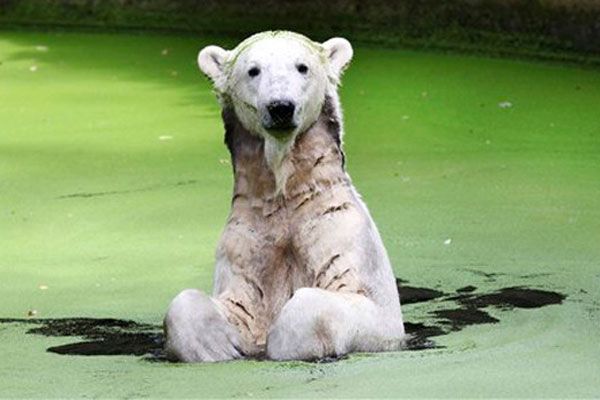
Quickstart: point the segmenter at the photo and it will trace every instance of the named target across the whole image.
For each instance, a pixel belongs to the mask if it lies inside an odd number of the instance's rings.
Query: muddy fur
[[[339,356],[354,351],[384,351],[398,349],[405,338],[399,299],[391,267],[377,229],[344,168],[341,113],[334,85],[323,99],[314,99],[322,104],[320,113],[305,131],[296,132],[288,144],[277,148],[277,163],[270,163],[268,144],[272,142],[270,137],[249,130],[237,113],[239,109],[222,102],[226,144],[231,153],[234,175],[234,184],[231,211],[217,250],[213,297],[192,290],[184,291],[172,303],[165,319],[167,353],[173,358],[185,361],[216,361],[250,356],[277,359],[314,359]],[[221,65],[206,55],[201,62],[211,64],[205,69],[214,75]],[[339,75],[344,60],[336,60]],[[223,52],[212,49],[216,55]]]

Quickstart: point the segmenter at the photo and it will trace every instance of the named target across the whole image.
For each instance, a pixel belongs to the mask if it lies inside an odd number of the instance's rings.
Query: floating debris
[[[509,101],[503,101],[499,103],[498,102],[498,106],[503,109],[513,108],[513,103]]]
[[[224,165],[228,165],[230,164],[230,160],[226,159],[219,159],[219,163]]]
[[[168,141],[173,139],[173,136],[169,135],[162,135],[157,138],[161,141]]]
[[[37,65],[34,65],[30,66],[29,70],[32,72],[36,72],[38,70],[38,66]]]
[[[35,47],[36,50],[42,52],[46,52],[50,49],[47,46],[43,45],[39,45]]]
[[[169,54],[169,50],[170,49],[166,48],[162,50],[161,53],[162,56],[167,56]]]
[[[401,119],[405,121],[408,120],[410,117],[408,115],[404,115],[400,118],[403,118]]]
[[[38,311],[32,309],[27,312],[27,316],[32,317],[34,317],[38,315]]]
[[[447,239],[443,242],[445,246],[446,245],[450,245],[452,243],[452,239],[450,238]]]
[[[41,284],[37,287],[41,290],[47,290],[49,288],[48,285],[42,284]]]

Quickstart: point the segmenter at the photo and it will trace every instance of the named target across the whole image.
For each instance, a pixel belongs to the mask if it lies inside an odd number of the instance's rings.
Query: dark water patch
[[[496,323],[500,321],[493,317],[488,313],[479,309],[467,308],[459,308],[457,309],[434,310],[431,314],[439,318],[441,323],[449,327],[451,331],[457,331],[461,330],[467,326],[479,324]]]
[[[437,310],[430,313],[431,315],[436,317],[442,324],[449,327],[451,331],[457,331],[471,325],[497,323],[501,321],[483,309],[491,306],[503,310],[510,310],[516,308],[522,308],[529,309],[542,307],[555,304],[561,304],[567,296],[560,293],[537,289],[533,289],[522,287],[507,287],[491,293],[477,294],[462,294],[455,296],[448,297],[446,300],[455,302],[461,308],[456,308]]]
[[[154,334],[138,333],[120,333],[108,335],[98,340],[80,342],[51,347],[46,350],[49,352],[66,355],[100,356],[119,355],[131,355],[140,356],[149,354],[159,357],[162,355],[162,345],[163,339],[162,334],[158,333]]]
[[[477,289],[476,287],[472,285],[468,285],[460,288],[455,291],[458,293],[469,293],[474,291]]]
[[[476,295],[462,295],[455,298],[457,302],[467,307],[484,308],[490,306],[509,309],[514,308],[537,308],[554,304],[561,304],[567,296],[560,293],[542,290],[522,287],[507,287],[493,293]]]
[[[549,273],[531,273],[533,274],[528,274],[519,276],[520,278],[527,279],[543,277],[551,276],[553,274]]]
[[[438,290],[434,289],[419,287],[409,286],[404,284],[405,281],[398,279],[396,280],[397,286],[400,296],[401,303],[403,305],[430,301],[444,296],[446,294]]]
[[[0,319],[0,324],[7,323],[27,324],[36,326],[27,330],[26,334],[33,334],[51,337],[81,337],[84,341],[51,347],[46,350],[49,352],[66,355],[84,355],[89,356],[112,355],[132,355],[139,356],[149,354],[159,357],[162,355],[163,337],[160,326],[135,322],[130,320],[123,320],[108,318],[99,319],[93,318],[61,318],[57,319]]]
[[[410,286],[406,282],[399,279],[397,283],[403,305],[430,302],[437,308],[429,313],[429,318],[423,322],[415,322],[405,321],[405,329],[408,335],[405,347],[408,350],[424,350],[440,348],[433,339],[457,331],[472,325],[500,323],[502,314],[516,308],[531,309],[562,303],[567,295],[556,292],[519,286],[509,287],[486,293],[477,293],[477,287],[470,285],[456,289],[454,293],[445,293],[436,289]],[[31,326],[25,333],[50,337],[68,337],[77,338],[75,342],[47,348],[48,352],[65,355],[102,356],[118,355],[123,356],[144,356],[145,360],[155,362],[166,361],[163,351],[164,339],[160,325],[147,324],[134,321],[109,318],[65,318],[51,319],[30,318],[26,319],[0,319],[0,324],[19,324]],[[333,362],[341,358],[316,360],[314,362]],[[497,312],[492,316],[486,311],[490,307],[496,308]],[[410,315],[410,307],[404,315]]]
[[[433,289],[421,288],[415,288],[401,284],[397,284],[403,305],[414,303],[439,299],[439,304],[448,306],[428,313],[436,320],[432,323],[426,324],[405,322],[406,331],[411,335],[407,343],[407,350],[424,350],[438,347],[431,338],[462,330],[470,325],[495,324],[500,322],[498,315],[492,315],[485,309],[492,306],[500,311],[507,311],[515,308],[532,309],[551,305],[560,304],[566,299],[566,295],[556,292],[519,286],[503,288],[496,291],[485,293],[476,293],[477,287],[473,285],[469,285],[456,289],[456,295],[449,295]],[[483,273],[488,280],[497,274]]]
[[[124,320],[109,318],[98,319],[96,318],[61,318],[57,319],[28,319],[27,322],[31,323],[42,324],[40,327],[29,329],[28,333],[33,333],[48,336],[82,336],[90,338],[100,338],[108,333],[112,333],[116,330],[122,331],[127,330],[133,330],[142,331],[159,329],[159,326],[140,323],[130,320]]]
[[[440,336],[447,334],[447,331],[441,327],[436,325],[427,325],[423,323],[418,323],[404,322],[405,331],[409,335],[404,348],[411,351],[432,349],[440,347],[430,338]]]

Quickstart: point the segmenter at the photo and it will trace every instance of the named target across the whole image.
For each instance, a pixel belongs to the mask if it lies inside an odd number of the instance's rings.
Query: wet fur
[[[351,45],[345,39],[335,38],[320,44],[285,46],[309,40],[296,34],[268,32],[257,36],[260,41],[248,48],[244,42],[232,52],[211,45],[200,52],[198,65],[213,81],[220,92],[226,144],[232,156],[234,184],[230,214],[217,249],[213,295],[209,296],[196,290],[185,290],[173,300],[165,317],[166,353],[173,359],[184,361],[218,361],[246,357],[265,357],[278,360],[335,357],[354,351],[382,351],[398,349],[404,339],[404,329],[397,290],[388,257],[376,227],[345,170],[345,158],[342,149],[342,122],[337,90],[340,74],[352,56]],[[245,110],[243,101],[254,101],[258,106],[272,95],[291,95],[300,103],[298,109],[314,111],[300,113],[297,129],[284,141],[278,141],[256,123],[259,109]],[[257,60],[266,62],[263,86],[244,76],[246,67]],[[310,81],[295,70],[296,56],[311,59],[312,77]],[[234,77],[223,66],[236,60]],[[232,90],[236,96],[222,90],[224,82],[233,84]],[[280,52],[277,60],[268,59],[274,51]]]
[[[310,129],[297,137],[282,166],[291,170],[282,193],[276,194],[275,177],[264,158],[264,139],[245,130],[231,109],[224,109],[225,141],[231,153],[234,175],[234,185],[231,212],[218,247],[213,298],[222,320],[212,316],[211,321],[224,326],[228,322],[239,332],[229,344],[236,349],[222,354],[222,359],[266,355],[275,358],[312,358],[337,356],[349,351],[376,351],[398,349],[403,332],[398,297],[389,263],[378,234],[364,205],[355,191],[344,168],[344,154],[341,148],[340,124],[328,97],[318,120]],[[336,342],[337,331],[346,329],[344,320],[331,327],[327,313],[316,313],[312,326],[313,346],[301,354],[282,354],[268,349],[269,334],[282,310],[301,288],[317,288],[323,291],[305,295],[309,300],[323,296],[326,304],[328,293],[340,294],[342,303],[364,302],[370,316],[357,316],[370,325],[369,317],[375,319],[379,328],[341,344]],[[172,357],[188,361],[199,361],[193,357],[187,359],[168,336],[167,349],[172,348]]]
[[[322,265],[307,265],[307,256],[302,254],[311,250],[300,245],[298,236],[314,218],[327,213],[333,199],[321,199],[334,191],[348,191],[352,186],[343,168],[343,153],[340,147],[339,124],[331,124],[330,106],[324,106],[322,116],[307,132],[300,134],[284,163],[294,171],[286,181],[284,195],[275,195],[275,178],[264,158],[264,139],[250,133],[241,125],[232,109],[223,110],[223,117],[226,130],[226,143],[231,153],[235,179],[231,213],[218,252],[218,258],[226,258],[232,271],[220,271],[240,277],[247,290],[239,294],[237,288],[229,290],[226,283],[219,279],[216,283],[218,295],[231,310],[231,321],[246,332],[245,339],[254,345],[250,352],[254,353],[264,348],[268,328],[283,306],[298,288],[325,285],[324,276],[333,270],[333,262],[326,262]],[[361,290],[350,274],[346,279],[346,286]],[[236,304],[241,301],[248,305],[245,312],[240,313]]]

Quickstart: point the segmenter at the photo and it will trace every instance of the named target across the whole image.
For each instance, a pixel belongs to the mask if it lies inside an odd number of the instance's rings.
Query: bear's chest
[[[335,247],[338,241],[328,233],[327,227],[343,219],[352,218],[356,213],[355,201],[349,181],[343,177],[334,181],[329,181],[325,184],[310,185],[308,189],[297,190],[288,196],[262,200],[250,197],[240,197],[234,200],[230,217],[221,240],[221,251],[225,254],[230,265],[246,275],[251,275],[268,286],[271,282],[276,285],[281,281],[292,282],[292,289],[311,285],[314,279],[315,271],[322,258],[336,251]],[[344,213],[336,213],[331,211],[344,208]]]

